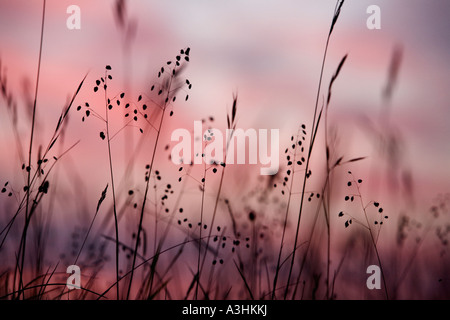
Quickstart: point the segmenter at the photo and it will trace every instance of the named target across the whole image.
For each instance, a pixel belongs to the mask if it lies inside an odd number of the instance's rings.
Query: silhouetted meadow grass
[[[339,299],[360,299],[448,298],[450,294],[447,275],[450,226],[448,219],[450,196],[440,196],[421,220],[406,212],[393,212],[385,207],[383,199],[372,199],[366,188],[368,181],[353,168],[367,160],[364,155],[350,156],[341,153],[334,142],[337,138],[330,128],[328,116],[332,107],[332,88],[351,56],[343,56],[328,84],[325,100],[322,84],[328,49],[345,1],[337,1],[324,50],[312,121],[300,118],[298,128],[288,141],[282,141],[283,162],[278,174],[271,176],[260,176],[249,170],[250,180],[238,176],[239,185],[233,185],[226,162],[196,165],[174,165],[170,158],[170,145],[164,132],[168,123],[177,116],[177,109],[188,102],[189,95],[201,94],[184,74],[189,72],[189,60],[195,58],[195,49],[183,48],[157,70],[153,81],[146,92],[131,97],[126,90],[115,90],[114,66],[106,65],[102,74],[88,74],[82,78],[68,103],[63,107],[52,136],[46,143],[36,139],[35,120],[40,72],[40,56],[31,119],[31,137],[22,136],[18,127],[18,105],[15,94],[9,90],[6,74],[0,63],[2,105],[9,115],[18,155],[9,159],[19,159],[23,181],[1,181],[0,260],[0,298],[5,299]],[[81,177],[80,195],[67,195],[58,187],[63,179],[53,172],[68,154],[77,154],[77,143],[68,146],[64,140],[69,114],[81,129],[89,126],[98,132],[94,138],[101,142],[105,158],[91,159],[93,167],[108,167],[109,179],[102,182],[104,190],[89,190],[89,176]],[[68,224],[57,239],[49,238],[55,201],[76,202],[84,215],[83,224]],[[203,132],[219,122],[228,129],[236,129],[240,110],[245,108],[234,93],[226,119],[205,118],[202,122]],[[124,14],[124,1],[116,1],[115,12],[116,21],[125,35],[125,47],[131,40],[134,27]],[[82,274],[82,289],[69,291],[66,286],[66,267],[73,264],[80,266]],[[387,105],[390,101],[401,58],[397,50],[394,55],[383,97]],[[381,268],[382,290],[370,290],[366,288],[367,267],[374,264]],[[116,169],[119,136],[125,136],[127,164],[122,175]],[[98,193],[96,207],[88,207],[81,194],[85,187],[87,193]],[[206,139],[200,136],[203,148],[215,138],[207,130]],[[313,155],[317,152],[324,155],[323,166],[316,164]],[[55,249],[55,240],[63,248],[62,252],[47,252]],[[42,24],[46,18],[44,1]]]

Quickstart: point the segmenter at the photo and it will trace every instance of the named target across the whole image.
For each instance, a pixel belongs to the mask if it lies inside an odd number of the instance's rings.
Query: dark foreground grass
[[[216,300],[235,299],[268,300],[325,299],[359,299],[448,298],[450,294],[446,270],[449,266],[447,250],[450,226],[447,222],[450,196],[441,196],[420,222],[411,215],[385,210],[382,199],[372,200],[366,188],[367,181],[352,169],[368,159],[363,155],[347,157],[336,146],[337,134],[331,133],[329,117],[332,104],[332,88],[351,56],[343,56],[328,84],[326,99],[320,104],[328,50],[345,1],[337,1],[324,49],[312,121],[301,121],[296,133],[285,143],[284,164],[279,173],[268,177],[256,176],[238,186],[232,185],[226,164],[228,142],[224,148],[225,160],[218,163],[171,166],[174,172],[163,172],[170,147],[164,131],[180,104],[187,103],[193,84],[183,76],[192,56],[190,47],[182,49],[159,69],[147,93],[132,98],[126,90],[114,92],[113,68],[107,64],[104,74],[93,80],[94,75],[85,76],[62,111],[48,144],[36,140],[35,119],[39,112],[38,94],[46,5],[44,0],[43,5],[40,50],[30,128],[31,136],[28,143],[19,131],[15,96],[7,86],[7,77],[0,65],[0,79],[3,101],[11,120],[17,153],[25,183],[14,181],[3,182],[0,228],[0,299],[114,299],[118,300],[175,299]],[[87,224],[59,236],[58,242],[66,243],[67,250],[60,255],[47,253],[52,247],[48,234],[53,227],[51,218],[54,201],[68,201],[58,187],[58,175],[53,172],[66,155],[77,154],[76,144],[65,146],[64,139],[68,118],[75,113],[79,125],[95,127],[105,147],[106,163],[93,158],[95,165],[108,167],[109,177],[94,209],[90,207]],[[115,143],[122,134],[136,142],[127,144],[128,166],[122,178],[116,168]],[[401,60],[395,50],[383,99],[389,104]],[[81,266],[81,290],[68,290],[66,268],[72,264]],[[368,290],[366,268],[376,264],[380,269],[381,290]],[[233,95],[231,111],[223,121],[227,129],[236,129],[239,110],[244,108]],[[207,130],[216,120],[210,117],[202,122],[205,135],[201,145],[205,147],[215,139]],[[115,8],[119,26],[124,27],[123,1],[118,1]],[[102,95],[103,106],[97,109],[91,101],[95,95]],[[144,178],[138,181],[129,178],[136,171]],[[316,158],[322,154],[324,166]],[[122,122],[116,125],[117,114]],[[193,154],[203,158],[205,154]],[[386,229],[395,231],[389,235]]]

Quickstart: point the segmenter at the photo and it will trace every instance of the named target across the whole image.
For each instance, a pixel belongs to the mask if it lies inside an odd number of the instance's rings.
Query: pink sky
[[[299,122],[310,122],[325,38],[335,1],[289,1],[281,5],[274,1],[218,4],[213,2],[148,1],[143,4],[131,3],[127,13],[138,22],[136,37],[130,48],[129,71],[134,92],[142,91],[161,63],[174,55],[181,47],[192,47],[192,57],[187,73],[195,88],[186,107],[177,107],[177,111],[192,122],[209,115],[224,120],[226,109],[230,107],[231,93],[238,90],[240,101],[239,123],[242,127],[280,128],[282,139],[290,136]],[[376,116],[381,105],[380,93],[385,83],[391,51],[395,44],[401,44],[405,51],[397,87],[393,97],[393,120],[402,132],[408,146],[408,159],[418,179],[433,188],[433,192],[446,192],[449,188],[447,164],[450,159],[450,147],[447,141],[449,130],[448,92],[449,74],[446,70],[448,55],[448,42],[444,41],[448,24],[445,15],[449,5],[441,1],[426,4],[422,1],[348,1],[344,6],[343,12],[331,42],[324,78],[325,87],[341,57],[348,52],[349,57],[333,93],[332,119],[350,127],[359,115]],[[80,1],[81,15],[81,30],[68,30],[65,26],[68,15],[65,11],[71,1],[48,1],[42,65],[43,69],[39,94],[39,119],[44,127],[53,126],[62,105],[84,75],[89,72],[85,93],[89,92],[90,85],[106,64],[112,65],[117,87],[124,79],[121,34],[115,24],[111,1]],[[33,88],[37,60],[41,4],[35,1],[8,1],[1,4],[0,18],[2,47],[0,53],[4,67],[7,67],[10,87],[17,88],[17,99],[21,98],[19,87],[23,78],[28,76]],[[378,4],[381,8],[382,30],[368,30],[365,26],[368,15],[365,10],[369,4]],[[3,131],[5,145],[10,133]]]
[[[191,47],[191,59],[185,74],[193,84],[189,101],[174,105],[175,115],[166,127],[165,138],[175,128],[193,129],[193,121],[214,115],[218,129],[225,129],[227,112],[231,111],[232,93],[237,91],[239,95],[238,128],[280,128],[280,151],[289,143],[289,137],[296,132],[299,124],[304,123],[310,128],[323,50],[335,3],[331,0],[323,1],[202,1],[134,1],[129,4],[128,15],[137,22],[136,36],[129,47],[128,58],[123,55],[123,35],[116,25],[113,12],[114,1],[75,1],[81,9],[81,30],[66,29],[66,8],[75,2],[66,0],[48,0],[47,5],[40,85],[38,99],[38,141],[47,141],[55,125],[63,106],[85,74],[89,73],[75,106],[86,102],[101,104],[101,98],[93,96],[92,88],[96,79],[102,75],[106,64],[112,65],[114,80],[112,87],[120,91],[127,82],[126,95],[135,95],[147,91],[159,68],[182,48]],[[450,48],[448,40],[450,1],[430,1],[346,0],[331,40],[323,80],[324,97],[330,79],[343,55],[348,54],[348,59],[334,86],[329,121],[339,128],[340,144],[347,158],[369,155],[369,160],[356,167],[360,176],[368,177],[376,185],[383,169],[360,119],[365,116],[372,120],[381,131],[386,126],[378,118],[382,102],[381,93],[386,81],[392,50],[397,43],[403,47],[403,59],[398,80],[391,103],[391,122],[403,139],[404,148],[402,165],[412,172],[419,209],[428,208],[436,194],[450,192],[450,145],[448,141],[450,134],[450,74],[448,65]],[[41,1],[11,0],[0,2],[0,56],[3,68],[7,70],[8,84],[19,104],[19,126],[21,135],[29,136],[29,119],[23,111],[22,80],[27,77],[33,94],[39,44],[41,9]],[[76,171],[89,177],[87,194],[93,207],[109,178],[107,165],[98,165],[97,159],[106,160],[104,143],[98,138],[99,124],[91,120],[82,125],[81,115],[72,110],[65,146],[81,140],[63,169],[66,180]],[[0,106],[0,181],[23,178],[15,172],[21,166],[17,161],[11,162],[9,156],[15,147],[9,119],[2,100]],[[366,25],[366,7],[375,3],[381,7],[381,30],[367,30]],[[118,142],[114,150],[119,172],[123,167],[122,156],[123,144]],[[138,161],[136,176],[141,178],[147,157]],[[239,182],[239,172],[236,168],[236,176],[230,175],[230,181]],[[177,177],[175,169],[166,163],[166,171],[175,171],[171,178]]]

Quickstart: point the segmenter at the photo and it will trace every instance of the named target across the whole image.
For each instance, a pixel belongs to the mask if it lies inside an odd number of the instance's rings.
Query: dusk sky
[[[233,94],[238,93],[237,128],[280,129],[280,172],[285,166],[283,152],[300,125],[305,123],[310,133],[323,52],[336,2],[332,0],[241,1],[172,0],[126,1],[124,29],[119,28],[113,0],[47,0],[45,20],[41,72],[37,106],[37,143],[47,144],[63,108],[87,73],[87,78],[71,111],[63,147],[59,152],[80,141],[61,166],[61,181],[70,185],[76,183],[72,178],[80,175],[85,183],[67,189],[81,188],[89,204],[74,203],[74,207],[94,208],[101,191],[109,180],[105,143],[99,137],[100,123],[91,118],[83,124],[75,107],[87,102],[103,111],[102,96],[93,94],[94,81],[104,75],[105,65],[112,66],[111,90],[135,98],[142,93],[148,94],[160,68],[177,55],[182,48],[190,48],[190,60],[182,74],[192,83],[188,102],[181,98],[173,106],[174,115],[164,128],[163,136],[169,140],[170,132],[178,128],[193,130],[194,121],[214,117],[213,125],[220,130],[226,130],[226,115],[231,112]],[[416,210],[413,215],[420,215],[431,206],[436,195],[450,193],[450,18],[450,0],[346,0],[331,39],[324,71],[319,107],[326,98],[329,82],[343,56],[348,53],[348,58],[333,86],[329,117],[330,127],[337,130],[335,157],[343,155],[345,159],[368,157],[362,163],[355,163],[354,170],[374,189],[368,189],[378,196],[385,196],[387,203],[395,203],[395,199],[389,199],[389,175],[409,174],[412,180]],[[33,99],[39,49],[42,2],[25,0],[0,0],[0,57],[2,72],[18,106],[18,127],[26,155],[31,122],[27,103]],[[0,184],[7,180],[17,181],[17,190],[24,179],[10,118],[3,99],[0,103]],[[387,139],[390,133],[395,135],[399,152],[397,172],[388,171],[389,166],[377,148],[381,140],[374,132]],[[387,106],[382,95],[388,79],[389,66],[395,48],[400,48],[402,55],[397,80],[390,100]],[[126,128],[113,143],[118,180],[125,167],[123,154],[127,147],[124,143],[131,133],[138,136],[137,128]],[[239,194],[247,180],[253,187],[258,176],[230,169],[229,183],[239,187],[229,189],[229,194]],[[372,4],[381,8],[381,29],[369,30],[365,24],[370,15],[366,10]],[[66,10],[73,3],[81,9],[81,29],[67,29],[66,22],[70,15]],[[134,177],[141,179],[151,151],[150,144],[138,160]],[[159,168],[167,169],[170,179],[178,179],[177,166],[160,160]],[[123,113],[117,113],[111,116],[116,123],[114,129],[121,129]],[[403,203],[396,203],[395,210],[409,210]],[[318,160],[316,169],[323,170],[323,163]],[[319,159],[323,148],[313,155]]]
[[[179,115],[193,121],[212,115],[224,124],[226,108],[230,108],[232,92],[238,92],[240,100],[239,125],[244,128],[281,128],[281,140],[294,132],[299,122],[310,122],[325,41],[335,2],[327,1],[231,1],[224,3],[213,1],[149,1],[128,3],[127,15],[136,21],[135,37],[128,45],[128,57],[123,54],[124,35],[114,22],[113,1],[78,1],[81,11],[81,30],[69,30],[66,26],[68,1],[48,1],[43,49],[41,86],[39,92],[39,119],[44,127],[54,123],[61,107],[85,74],[89,72],[87,83],[92,82],[106,64],[112,64],[117,86],[128,76],[133,92],[144,90],[160,65],[183,47],[192,47],[192,58],[186,73],[194,87],[188,104],[175,108]],[[341,57],[348,52],[349,57],[333,92],[332,119],[340,124],[353,125],[359,116],[377,117],[382,104],[381,93],[386,81],[391,54],[395,45],[403,46],[403,59],[392,101],[392,120],[399,129],[408,147],[408,159],[417,177],[437,192],[450,190],[449,174],[450,146],[447,140],[450,130],[448,58],[450,42],[448,38],[450,23],[446,16],[450,9],[447,1],[347,1],[330,46],[324,77],[324,91]],[[6,68],[10,87],[20,89],[23,79],[27,77],[33,89],[39,43],[41,3],[37,1],[2,1],[0,5],[1,50],[2,67]],[[366,7],[375,3],[381,7],[381,30],[368,30]],[[4,149],[9,132],[2,130]],[[6,128],[5,119],[2,115],[2,127]],[[356,154],[359,146],[353,145]]]

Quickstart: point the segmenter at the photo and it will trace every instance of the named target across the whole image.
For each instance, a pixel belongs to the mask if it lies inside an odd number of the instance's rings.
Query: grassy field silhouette
[[[380,94],[381,106],[379,117],[359,117],[357,124],[362,131],[353,131],[339,117],[340,81],[352,61],[352,53],[337,54],[332,50],[345,10],[352,8],[350,2],[336,1],[325,37],[317,40],[322,44],[322,56],[314,57],[320,65],[313,105],[297,105],[287,111],[273,103],[264,116],[268,118],[281,114],[296,125],[280,128],[280,168],[275,175],[263,176],[255,165],[229,165],[224,162],[194,164],[195,158],[204,158],[205,154],[192,152],[191,164],[178,164],[170,157],[173,144],[169,134],[176,128],[192,128],[188,109],[194,105],[195,96],[209,95],[209,89],[197,85],[198,73],[191,77],[192,62],[197,60],[195,46],[182,44],[169,57],[156,61],[143,89],[132,86],[132,49],[139,25],[127,9],[128,2],[117,0],[112,8],[117,35],[121,37],[123,66],[117,67],[108,61],[95,70],[82,70],[76,75],[67,75],[68,81],[75,84],[66,102],[40,100],[40,82],[48,66],[41,58],[51,50],[46,48],[46,12],[52,4],[43,0],[35,80],[22,86],[22,93],[11,85],[8,61],[0,60],[2,159],[0,206],[0,299],[20,299],[201,300],[249,299],[253,300],[354,299],[448,299],[450,295],[448,245],[450,233],[449,211],[450,194],[442,193],[424,203],[417,195],[427,188],[415,182],[415,173],[402,156],[409,140],[395,118],[395,97],[406,49],[395,45],[385,68],[387,79]],[[240,89],[228,93],[229,99],[212,106],[201,106],[203,137],[197,137],[204,149],[216,139],[209,129],[230,130],[249,126],[243,121],[245,112],[257,117]],[[81,269],[81,289],[68,290],[66,268],[75,264]],[[368,266],[379,266],[380,289],[368,289]],[[357,137],[360,149],[357,154],[347,146]],[[52,79],[55,95],[59,89],[58,79]],[[224,144],[224,160],[230,152]],[[308,118],[296,110],[306,109]],[[218,107],[223,118],[215,117]]]

